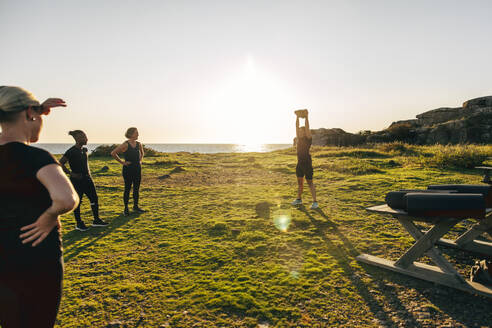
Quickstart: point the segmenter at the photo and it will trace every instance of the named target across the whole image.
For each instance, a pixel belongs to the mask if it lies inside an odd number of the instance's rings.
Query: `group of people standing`
[[[87,227],[82,220],[80,214],[80,201],[84,194],[89,198],[94,219],[92,226],[105,226],[109,224],[99,217],[99,202],[95,186],[90,173],[86,144],[88,139],[84,131],[76,130],[68,132],[75,140],[75,145],[66,151],[59,162],[49,152],[29,145],[38,141],[43,125],[43,115],[48,115],[53,107],[66,107],[66,103],[60,98],[49,98],[41,104],[30,92],[18,87],[0,86],[0,170],[1,174],[0,193],[0,326],[4,328],[36,327],[41,328],[53,328],[61,299],[63,272],[63,262],[60,229],[60,216],[73,210],[78,230],[86,231]],[[141,162],[144,154],[142,145],[138,141],[138,130],[130,127],[126,134],[127,140],[112,152],[112,156],[123,165],[123,177],[125,182],[124,199],[124,214],[129,215],[128,205],[130,191],[133,185],[134,212],[145,212],[138,206],[141,175]],[[68,161],[70,169],[65,167]],[[124,159],[119,158],[122,153]]]
[[[59,161],[63,170],[69,177],[79,197],[79,205],[75,208],[74,213],[76,221],[76,229],[82,231],[89,229],[81,218],[80,211],[83,196],[86,195],[89,199],[93,216],[92,227],[101,227],[109,225],[99,217],[99,203],[97,193],[94,182],[91,175],[88,160],[88,151],[86,147],[88,140],[87,135],[81,130],[68,131],[75,141],[75,145],[68,149],[64,154]],[[133,212],[142,213],[146,211],[139,207],[139,194],[141,179],[141,164],[144,154],[143,145],[137,141],[139,135],[136,127],[130,127],[125,134],[126,141],[114,149],[111,154],[123,167],[122,172],[125,186],[123,195],[124,205],[124,215],[127,216],[130,214],[128,207],[130,192],[133,186]],[[123,154],[124,159],[120,158],[119,154]],[[68,161],[70,169],[65,166]]]
[[[62,292],[63,267],[62,246],[60,232],[60,216],[73,210],[76,221],[76,229],[83,231],[88,229],[80,216],[80,203],[85,194],[89,199],[93,216],[92,226],[105,226],[109,224],[99,217],[99,201],[88,163],[87,136],[82,130],[69,131],[76,143],[57,161],[49,152],[29,145],[38,141],[43,124],[43,115],[49,114],[52,108],[67,106],[61,98],[49,98],[41,104],[30,92],[18,87],[0,86],[0,170],[1,174],[0,193],[0,326],[4,328],[36,327],[41,328],[54,327]],[[138,213],[146,212],[139,205],[139,192],[141,180],[141,164],[144,154],[143,146],[138,141],[138,130],[133,127],[127,130],[125,136],[127,140],[113,150],[111,154],[123,167],[124,189],[123,199],[125,215],[129,215],[129,205],[130,191],[133,186],[133,210]],[[298,181],[298,196],[293,205],[302,205],[303,178],[307,179],[313,198],[312,209],[318,208],[313,181],[313,169],[309,150],[312,142],[306,110],[306,125],[299,128],[299,116],[296,122],[298,164],[296,170]]]

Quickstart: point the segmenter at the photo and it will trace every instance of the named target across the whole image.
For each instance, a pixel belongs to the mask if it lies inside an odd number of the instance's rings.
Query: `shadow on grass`
[[[437,308],[454,320],[460,322],[465,327],[477,327],[488,326],[492,319],[492,314],[490,310],[490,299],[472,294],[445,286],[436,284],[382,269],[361,262],[363,269],[372,275],[379,275],[392,282],[410,289],[414,289],[419,295],[422,295],[421,299],[416,299],[421,301],[420,307]],[[381,282],[380,288],[384,289],[393,288]],[[463,260],[463,254],[458,257]],[[432,306],[426,306],[429,302]],[[470,257],[470,253],[465,256]]]
[[[352,244],[340,231],[335,223],[319,208],[315,210],[323,219],[323,221],[317,220],[303,205],[297,208],[309,218],[316,229],[317,234],[321,237],[328,246],[330,253],[344,272],[344,276],[352,280],[353,285],[357,289],[358,293],[363,299],[371,311],[378,320],[383,321],[390,326],[399,326],[386,312],[382,305],[375,299],[366,285],[354,268],[350,267],[350,263],[359,253]],[[394,308],[392,312],[400,314],[407,313],[407,315],[400,318],[407,326],[414,327],[422,327],[408,311],[398,298],[395,291],[385,289],[380,291],[388,301]],[[343,246],[337,245],[332,242],[332,236],[336,236],[343,244]]]
[[[94,244],[94,243],[110,234],[120,227],[140,216],[138,213],[131,213],[128,217],[122,214],[113,218],[107,227],[92,227],[87,231],[72,230],[63,236],[64,258],[65,263],[69,262],[73,258],[86,248]]]
[[[480,326],[492,322],[492,314],[490,310],[490,299],[474,295],[444,286],[437,286],[431,283],[361,263],[363,270],[372,276],[380,276],[393,283],[415,289],[419,295],[423,295],[426,299],[423,303],[430,303],[453,319],[468,327]],[[336,225],[327,217],[321,209],[316,210],[327,222],[318,221],[304,208],[300,208],[310,219],[322,237],[333,250],[331,255],[338,260],[346,275],[351,277],[355,285],[373,313],[384,312],[381,306],[372,298],[364,284],[359,278],[354,279],[354,269],[349,266],[348,262],[342,260],[347,257],[354,257],[359,254],[347,238],[338,230]],[[398,290],[391,284],[387,284],[382,280],[374,281],[383,295],[387,298],[395,313],[409,313],[406,317],[401,319],[406,321],[406,325],[413,327],[423,327],[408,311],[397,296]],[[470,252],[449,249],[445,249],[450,257],[461,260],[473,258]],[[327,238],[327,234],[337,236],[343,243],[345,249],[337,247]],[[388,322],[386,314],[384,319],[376,315],[378,319]]]
[[[418,291],[418,293],[426,297],[427,301],[447,315],[460,323],[465,327],[489,327],[492,320],[492,314],[490,310],[491,302],[490,298],[475,295],[444,286],[440,286],[436,287],[436,285],[425,281],[416,281],[408,278],[405,283]],[[394,279],[396,282],[397,278],[395,275]]]
[[[270,211],[272,204],[268,202],[260,202],[255,205],[255,210],[258,217],[266,219],[270,219]]]

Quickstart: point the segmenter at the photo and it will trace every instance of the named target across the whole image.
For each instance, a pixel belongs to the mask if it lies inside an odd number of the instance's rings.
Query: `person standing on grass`
[[[40,104],[32,94],[20,87],[0,86],[0,124],[2,131],[0,140],[0,326],[7,328],[29,327],[50,328],[54,326],[61,298],[63,271],[63,261],[60,234],[60,215],[71,211],[77,206],[78,196],[72,185],[62,170],[57,160],[48,152],[30,145],[38,140],[43,123],[42,114],[48,115],[51,108],[67,106],[62,99],[50,98]]]
[[[296,168],[296,173],[298,185],[298,191],[297,198],[292,203],[292,205],[302,205],[302,197],[304,177],[305,177],[310,189],[313,201],[310,209],[317,209],[319,206],[316,199],[316,193],[313,181],[313,172],[312,161],[310,153],[310,147],[312,143],[312,137],[309,126],[308,112],[306,110],[302,111],[296,111],[296,140],[297,158],[298,160]],[[305,127],[299,127],[299,121],[300,115],[305,117]]]
[[[111,152],[112,157],[116,159],[123,167],[122,172],[125,186],[123,198],[124,202],[124,215],[129,216],[129,211],[128,207],[130,190],[133,184],[133,208],[134,212],[141,213],[146,212],[138,206],[139,200],[139,192],[141,180],[141,164],[144,154],[143,148],[142,144],[137,141],[139,134],[137,128],[131,127],[126,130],[125,137],[129,140],[127,140],[117,147]],[[122,152],[124,156],[124,161],[119,156]]]
[[[78,207],[74,210],[74,214],[76,221],[76,230],[85,231],[89,229],[81,219],[80,208],[84,193],[89,199],[94,220],[93,220],[92,227],[101,227],[109,225],[99,217],[99,208],[97,192],[92,178],[90,172],[88,161],[87,148],[83,146],[87,145],[88,138],[84,132],[80,130],[76,130],[68,132],[75,140],[76,144],[66,151],[62,158],[60,159],[60,163],[64,172],[70,176],[70,180],[78,194],[80,201]],[[71,170],[66,167],[67,160]]]

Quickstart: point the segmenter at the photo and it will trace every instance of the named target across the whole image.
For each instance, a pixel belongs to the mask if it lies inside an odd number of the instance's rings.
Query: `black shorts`
[[[298,162],[296,168],[296,176],[300,178],[304,177],[308,180],[312,180],[313,178],[313,171],[312,162],[310,161],[308,162]]]

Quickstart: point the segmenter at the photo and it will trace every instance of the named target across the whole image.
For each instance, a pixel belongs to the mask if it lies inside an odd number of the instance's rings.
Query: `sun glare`
[[[245,145],[251,148],[258,148],[257,145],[272,142],[274,137],[272,133],[275,129],[275,125],[278,121],[280,116],[287,115],[291,111],[288,99],[288,93],[283,90],[282,83],[272,75],[259,68],[252,57],[248,57],[243,67],[224,82],[214,96],[213,103],[213,110],[230,136],[229,140],[235,143]]]

